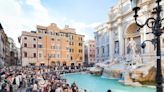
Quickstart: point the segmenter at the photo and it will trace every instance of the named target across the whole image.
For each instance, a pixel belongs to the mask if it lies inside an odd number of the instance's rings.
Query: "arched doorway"
[[[136,44],[136,53],[141,53],[141,45],[140,47],[141,43],[141,36],[139,30],[138,32],[139,27],[134,23],[130,24],[127,28],[125,32],[125,38],[126,42],[125,40],[125,46],[126,52],[124,53],[129,54],[130,50],[130,47],[129,49],[128,45],[131,40],[134,40]]]

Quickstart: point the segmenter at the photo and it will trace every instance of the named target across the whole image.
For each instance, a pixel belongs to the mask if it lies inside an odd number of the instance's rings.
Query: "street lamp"
[[[137,6],[139,0],[131,0],[131,3],[133,8],[134,14],[135,12],[134,16],[133,16],[138,27],[143,28],[146,24],[148,28],[152,29],[152,32],[148,32],[147,34],[151,34],[150,33],[154,35],[154,39],[150,40],[147,40],[142,43],[142,48],[145,48],[146,44],[145,43],[146,41],[153,42],[151,43],[155,46],[156,50],[157,60],[156,66],[157,64],[156,75],[156,92],[163,92],[162,81],[163,81],[162,77],[161,68],[161,55],[160,40],[160,36],[161,36],[163,32],[162,32],[164,29],[164,27],[162,27],[162,22],[164,19],[164,18],[161,18],[160,13],[161,15],[162,8],[160,4],[161,0],[156,0],[156,2],[157,6],[154,8],[153,9],[152,14],[157,16],[148,18],[144,24],[139,24],[137,21],[138,16],[138,12],[140,9],[141,8]]]

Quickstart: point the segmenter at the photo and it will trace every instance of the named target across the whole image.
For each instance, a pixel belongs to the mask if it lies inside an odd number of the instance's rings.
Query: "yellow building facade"
[[[51,23],[49,26],[45,26],[37,25],[37,33],[36,31],[37,39],[37,60],[35,63],[35,65],[45,65],[49,66],[62,65],[69,65],[67,66],[74,65],[82,65],[84,61],[84,56],[83,51],[84,53],[84,48],[83,43],[84,35],[82,35],[76,34],[75,29],[70,27],[66,25],[63,29],[60,29],[55,23]],[[26,61],[22,61],[22,63],[24,62],[28,62]]]

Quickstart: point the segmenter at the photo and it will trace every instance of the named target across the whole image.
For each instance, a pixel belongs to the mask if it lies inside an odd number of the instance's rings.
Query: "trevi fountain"
[[[153,62],[143,62],[142,58],[139,51],[138,50],[136,43],[133,39],[130,39],[130,40],[127,46],[128,46],[128,52],[127,56],[126,56],[119,58],[115,57],[114,59],[110,60],[110,62],[99,63],[95,64],[95,67],[93,67],[90,69],[90,73],[96,75],[97,75],[108,78],[114,78],[119,80],[117,81],[126,85],[135,86],[153,85],[155,83],[156,67],[155,58]],[[162,74],[164,75],[163,71]]]

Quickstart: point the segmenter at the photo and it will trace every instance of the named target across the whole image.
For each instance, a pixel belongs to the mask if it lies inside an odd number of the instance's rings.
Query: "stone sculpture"
[[[133,38],[131,38],[127,46],[129,51],[128,52],[127,60],[126,60],[128,63],[128,68],[136,68],[138,64],[139,66],[141,64],[141,60],[140,53],[137,53],[137,49],[138,51],[137,46],[137,45],[135,41],[134,42]]]

